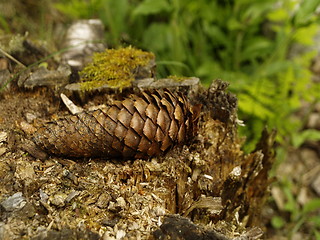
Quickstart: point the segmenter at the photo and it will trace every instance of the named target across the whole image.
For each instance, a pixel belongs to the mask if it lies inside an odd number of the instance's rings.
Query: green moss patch
[[[155,57],[153,53],[143,51],[129,46],[130,47],[115,49],[107,49],[103,52],[99,53],[95,53],[93,57],[93,62],[87,66],[80,72],[81,82],[81,86],[82,90],[86,91],[98,88],[104,85],[108,85],[113,88],[118,88],[121,90],[122,88],[131,86],[131,82],[135,79],[135,73],[138,68],[141,67],[147,66]]]

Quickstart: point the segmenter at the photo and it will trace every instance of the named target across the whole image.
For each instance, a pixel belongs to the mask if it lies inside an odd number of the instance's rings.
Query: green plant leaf
[[[264,57],[266,53],[269,53],[271,48],[272,44],[269,39],[258,37],[252,37],[249,42],[246,43],[246,47],[244,49],[241,54],[241,60],[243,61],[252,59],[258,57]]]
[[[215,44],[221,44],[226,45],[226,44],[229,40],[225,33],[223,32],[221,28],[215,25],[210,24],[207,22],[206,21],[203,25],[203,31],[212,39],[212,43]]]
[[[307,214],[309,213],[320,209],[320,198],[317,198],[313,199],[306,203],[303,207],[302,212],[303,214]]]
[[[258,118],[263,119],[270,118],[274,114],[265,104],[261,104],[261,103],[257,101],[257,99],[247,94],[239,94],[238,97],[239,103],[239,107],[241,111],[250,115],[254,115]]]
[[[305,1],[302,1],[299,7],[299,12],[298,10],[295,16],[294,22],[296,26],[307,24],[315,14],[316,9],[320,6],[320,0],[309,0]]]
[[[271,76],[278,73],[281,73],[287,69],[291,64],[291,62],[286,60],[280,61],[282,60],[277,60],[279,61],[272,62],[267,65],[263,66],[260,73],[261,75],[266,77]]]
[[[298,147],[305,142],[309,140],[310,141],[319,141],[320,139],[320,131],[315,129],[308,129],[301,132],[300,133],[298,132],[294,133],[292,137],[292,142],[293,146],[297,148]]]
[[[269,11],[269,10],[273,8],[273,3],[274,5],[275,0],[266,0],[264,1],[255,1],[257,2],[248,1],[246,8],[241,17],[241,21],[248,22],[253,22],[257,23],[261,21],[265,18],[265,13]]]
[[[314,216],[313,215],[310,219],[310,222],[313,223],[314,226],[318,228],[320,227],[320,216],[318,215]]]
[[[145,31],[143,37],[143,45],[148,47],[151,50],[149,51],[158,52],[164,51],[169,48],[168,47],[168,36],[167,38],[170,29],[168,25],[163,23],[152,23]]]
[[[271,220],[271,222],[272,226],[276,229],[280,229],[281,228],[285,225],[285,221],[282,217],[278,216],[273,216]]]
[[[276,9],[268,13],[268,19],[275,22],[279,22],[284,21],[289,18],[289,13],[286,9],[282,8],[277,8],[279,9]]]
[[[230,18],[227,22],[227,26],[230,31],[238,30],[243,28],[243,27],[242,23],[238,21],[235,17]]]
[[[318,31],[319,26],[316,24],[311,24],[307,26],[297,29],[295,34],[294,37],[295,41],[296,41],[301,44],[308,46],[312,46],[314,44],[314,40],[313,37]]]
[[[156,14],[162,12],[168,12],[172,10],[172,8],[169,3],[165,0],[146,0],[144,1],[134,9],[133,14],[134,15],[149,15]]]

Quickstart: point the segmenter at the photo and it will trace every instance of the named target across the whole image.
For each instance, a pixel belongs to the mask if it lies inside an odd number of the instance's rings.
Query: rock
[[[91,57],[94,52],[99,52],[104,50],[106,46],[101,43],[104,37],[104,27],[102,21],[98,19],[89,19],[87,20],[79,20],[73,23],[68,29],[65,38],[64,42],[64,46],[69,49],[62,54],[62,60],[72,67],[78,70],[83,68],[87,64],[91,61]]]
[[[27,203],[25,198],[22,196],[22,192],[18,192],[9,197],[5,200],[1,202],[1,206],[7,211],[11,211],[18,210],[22,209],[26,204]]]
[[[39,86],[58,86],[65,85],[69,83],[69,77],[71,74],[71,70],[69,66],[67,65],[61,65],[55,70],[48,70],[48,69],[44,67],[40,67],[33,72],[23,83],[21,82],[17,83],[21,86],[32,89],[33,88]]]

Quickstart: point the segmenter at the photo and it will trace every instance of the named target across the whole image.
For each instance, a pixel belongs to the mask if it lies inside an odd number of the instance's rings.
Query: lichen
[[[155,59],[154,54],[150,52],[146,52],[129,46],[129,47],[117,49],[106,49],[106,51],[99,53],[95,53],[93,57],[93,62],[87,66],[80,72],[81,82],[81,90],[87,91],[106,85],[113,88],[119,88],[120,90],[125,87],[129,87],[131,83],[135,78],[136,72],[139,67],[143,67],[148,65],[151,61]]]

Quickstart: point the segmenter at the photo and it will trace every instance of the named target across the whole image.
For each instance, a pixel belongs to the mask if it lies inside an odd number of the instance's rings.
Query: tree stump
[[[274,161],[273,148],[275,133],[264,131],[255,151],[246,155],[241,149],[244,140],[238,136],[237,131],[240,121],[237,116],[237,98],[226,91],[228,84],[216,79],[208,89],[198,86],[194,88],[176,87],[171,90],[183,91],[192,105],[202,104],[197,135],[183,146],[177,146],[163,154],[147,160],[139,159],[122,160],[95,158],[76,159],[51,155],[47,160],[36,159],[19,149],[13,148],[0,158],[1,168],[7,172],[0,172],[3,182],[1,191],[7,193],[0,198],[0,214],[6,223],[0,226],[3,230],[1,237],[14,237],[24,232],[24,236],[33,239],[84,239],[166,239],[236,239],[257,239],[262,235],[263,223],[260,218],[264,204],[269,195],[268,187],[271,181],[267,175]],[[9,208],[12,199],[25,203],[15,210]],[[41,90],[41,100],[51,102],[48,92]],[[116,95],[108,94],[108,98],[113,99]],[[15,141],[19,143],[17,136]]]

